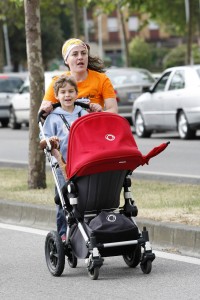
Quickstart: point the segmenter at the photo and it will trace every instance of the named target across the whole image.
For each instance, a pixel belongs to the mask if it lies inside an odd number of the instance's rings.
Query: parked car
[[[118,103],[119,114],[124,117],[127,118],[130,123],[132,123],[131,112],[133,103],[138,96],[140,95],[155,82],[155,80],[152,75],[149,71],[145,69],[135,68],[109,68],[106,73],[110,79],[112,83],[115,90]]]
[[[20,129],[22,125],[23,124],[27,126],[29,125],[30,104],[30,93],[29,89],[30,85],[29,83],[29,79],[27,78],[17,94],[11,99],[10,108],[9,106],[10,112],[9,114],[10,118],[9,123],[11,128],[14,129]],[[63,73],[63,71],[55,71],[51,72],[45,72],[45,88],[46,86],[47,88],[51,81],[52,77]]]
[[[19,91],[19,89],[23,83],[24,82],[22,76],[6,74],[1,73],[3,74],[0,74],[0,118],[1,126],[3,127],[7,127],[9,122],[10,110],[10,102],[13,95]]]
[[[139,137],[150,137],[153,132],[179,131],[178,132],[181,139],[187,139],[194,138],[196,134],[196,130],[200,129],[200,65],[196,65],[192,66],[184,66],[168,68],[163,73],[161,77],[150,90],[137,98],[133,105],[132,112],[132,119],[135,126],[136,135]]]

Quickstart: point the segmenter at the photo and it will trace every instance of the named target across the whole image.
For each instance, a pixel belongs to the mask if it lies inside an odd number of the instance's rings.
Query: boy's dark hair
[[[54,86],[54,92],[57,97],[59,89],[65,87],[66,84],[68,83],[75,88],[75,89],[78,94],[78,88],[75,80],[74,77],[65,75],[64,74],[62,75],[55,81]]]

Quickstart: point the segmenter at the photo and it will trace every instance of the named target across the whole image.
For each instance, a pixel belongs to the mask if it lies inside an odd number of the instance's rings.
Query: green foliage
[[[150,69],[150,68],[152,64],[152,50],[150,45],[144,41],[145,40],[139,37],[136,37],[130,42],[129,47],[130,62],[132,67],[138,67]]]
[[[163,65],[164,69],[170,67],[182,65],[185,65],[186,59],[186,55],[187,51],[186,47],[188,47],[184,44],[183,44],[176,47],[169,51],[169,52],[165,57],[163,61]],[[192,47],[193,60],[194,64],[200,64],[200,52],[199,47],[197,44],[193,44]]]

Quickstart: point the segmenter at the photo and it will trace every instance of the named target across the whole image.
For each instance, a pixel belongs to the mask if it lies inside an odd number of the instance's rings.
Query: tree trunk
[[[26,41],[27,53],[27,57],[29,74],[30,86],[30,107],[29,130],[29,158],[28,181],[28,187],[33,189],[42,188],[46,188],[45,160],[43,151],[39,147],[39,128],[37,122],[37,116],[38,112],[44,93],[44,73],[42,60],[41,45],[41,39],[40,16],[40,0],[24,0],[25,18]]]
[[[124,56],[123,54],[124,58],[124,63],[125,67],[129,67],[130,63],[128,62],[130,61],[129,58],[129,53],[127,40],[125,27],[124,18],[123,14],[122,9],[120,6],[120,4],[118,4],[118,14],[120,22],[121,32],[122,45],[122,49]]]
[[[192,65],[193,63],[192,47],[193,39],[193,7],[194,9],[193,5],[193,1],[191,0],[189,2],[189,17],[188,24],[188,28],[187,32],[188,30],[187,47],[187,51],[186,64]]]
[[[3,72],[4,60],[4,45],[3,30],[3,23],[0,19],[0,46],[1,44],[0,49],[0,72]]]
[[[75,38],[79,38],[80,34],[79,27],[79,21],[80,23],[79,17],[79,13],[78,0],[74,0],[72,1],[73,11],[73,33]]]

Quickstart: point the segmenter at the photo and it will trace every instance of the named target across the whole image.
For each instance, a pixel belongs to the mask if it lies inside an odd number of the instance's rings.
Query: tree
[[[100,7],[99,12],[102,13],[109,14],[116,10],[118,15],[118,17],[120,24],[120,29],[121,37],[122,47],[124,51],[124,64],[125,66],[129,66],[130,62],[129,56],[129,52],[127,38],[125,28],[125,24],[124,11],[123,11],[126,6],[127,9],[127,4],[129,4],[129,1],[125,0],[112,0],[114,1],[106,0],[87,0],[88,5],[96,5],[99,9]]]
[[[200,12],[200,4],[198,0],[188,0],[189,11],[189,15],[188,21],[186,17],[187,11],[185,4],[185,0],[175,0],[177,1],[171,0],[166,1],[154,0],[134,0],[134,2],[130,1],[130,5],[139,8],[140,13],[145,12],[143,13],[148,13],[149,17],[154,20],[161,24],[165,24],[166,30],[173,35],[178,35],[184,37],[186,37],[187,41],[187,54],[185,63],[192,63],[192,45],[194,34],[199,34],[200,30],[200,24],[199,20]]]
[[[26,41],[27,51],[27,55],[29,75],[30,85],[30,108],[29,131],[29,157],[28,180],[28,187],[33,189],[38,188],[46,188],[45,161],[43,151],[39,147],[39,129],[37,125],[37,116],[41,101],[43,97],[44,91],[44,75],[42,59],[41,40],[40,15],[40,0],[24,0],[25,20]]]
[[[152,52],[151,45],[150,45],[144,41],[144,39],[139,37],[135,37],[131,42],[129,45],[130,58],[131,66],[136,67],[145,68],[150,69],[152,65]]]

